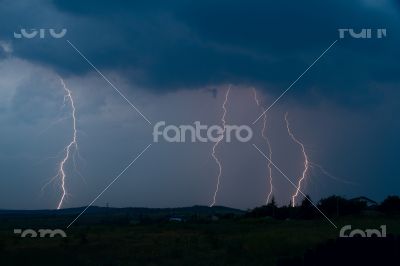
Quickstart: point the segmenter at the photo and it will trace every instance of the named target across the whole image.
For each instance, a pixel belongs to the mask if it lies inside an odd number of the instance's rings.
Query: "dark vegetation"
[[[273,199],[268,205],[255,208],[246,213],[246,217],[272,217],[278,219],[310,219],[321,218],[321,213],[317,210],[319,209],[326,215],[329,217],[336,217],[349,215],[368,214],[380,214],[378,213],[389,215],[400,213],[400,197],[396,196],[389,196],[380,204],[377,203],[365,197],[361,197],[350,199],[334,195],[327,198],[323,198],[318,203],[313,203],[311,197],[304,198],[299,206],[292,207],[291,205],[278,207]],[[315,205],[318,209],[314,207]]]
[[[323,265],[326,266],[349,265],[359,266],[358,265],[366,266],[373,265],[399,265],[400,257],[400,238],[390,235],[384,238],[340,238],[333,240],[329,240],[323,243],[319,244],[315,247],[307,250],[303,256],[288,258],[282,258],[278,261],[277,266],[315,266]]]
[[[337,224],[337,230],[322,216],[308,200],[303,200],[299,206],[278,206],[273,202],[246,212],[229,208],[196,206],[188,208],[157,209],[135,208],[108,208],[92,207],[73,225],[69,229],[65,228],[83,208],[67,209],[59,211],[0,211],[0,265],[281,265],[368,265],[381,257],[381,265],[399,265],[386,262],[398,258],[399,251],[400,219],[400,198],[392,195],[379,204],[365,198],[347,199],[337,196],[332,196],[313,203]],[[340,228],[348,224],[360,229],[377,228],[383,224],[387,226],[388,238],[357,238],[348,239],[338,238]],[[57,228],[64,229],[68,236],[64,238],[22,238],[12,233],[14,228]]]

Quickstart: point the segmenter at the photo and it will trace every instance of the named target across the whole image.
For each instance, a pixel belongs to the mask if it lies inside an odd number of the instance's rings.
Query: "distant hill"
[[[245,213],[244,211],[237,209],[220,206],[211,207],[203,206],[198,206],[175,208],[115,208],[91,206],[85,212],[74,224],[79,225],[112,224],[117,224],[121,225],[126,224],[149,223],[164,221],[168,221],[171,217],[179,217],[184,220],[209,221],[216,216],[221,217],[241,215]],[[41,228],[45,227],[54,228],[58,227],[63,228],[73,221],[86,207],[81,207],[77,208],[72,208],[57,210],[0,210],[0,228]]]
[[[105,215],[103,214],[114,215],[122,214],[135,217],[136,216],[150,215],[151,216],[186,215],[198,215],[202,216],[207,215],[216,215],[233,214],[237,215],[245,213],[245,211],[228,207],[218,206],[211,207],[205,206],[198,206],[174,208],[145,208],[139,207],[117,208],[103,207],[91,206],[85,211],[85,215]],[[0,210],[0,217],[33,216],[71,216],[80,214],[86,207],[79,207],[77,208],[69,208],[57,210]]]

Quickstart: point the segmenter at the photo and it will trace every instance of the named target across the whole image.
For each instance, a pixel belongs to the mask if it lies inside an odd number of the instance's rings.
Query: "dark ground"
[[[68,229],[64,228],[74,219],[76,210],[67,210],[60,214],[53,212],[20,213],[0,212],[0,265],[276,265],[279,261],[279,265],[328,265],[328,263],[320,264],[321,254],[331,262],[337,259],[352,247],[364,250],[364,257],[370,253],[383,257],[400,253],[398,238],[391,237],[400,234],[400,216],[362,215],[341,217],[333,220],[339,229],[335,228],[324,219],[300,220],[278,220],[271,218],[245,218],[241,211],[222,207],[213,209],[205,207],[194,207],[182,209],[91,209],[75,224]],[[343,238],[337,240],[340,227],[350,223],[354,229],[378,228],[382,225],[386,225],[389,236],[395,242],[375,242],[383,239],[357,239],[352,242],[344,242]],[[67,238],[22,238],[12,232],[15,227],[24,229],[57,228],[64,229],[67,234]],[[185,221],[179,222],[170,222],[167,217],[179,217]],[[341,265],[356,265],[347,263],[341,258]],[[383,265],[400,265],[397,261],[397,264],[380,264]],[[218,220],[212,215],[217,214]],[[304,263],[304,258],[309,260]]]

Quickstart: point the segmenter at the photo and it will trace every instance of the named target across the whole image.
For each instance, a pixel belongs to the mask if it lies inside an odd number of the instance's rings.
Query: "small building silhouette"
[[[369,208],[373,208],[377,206],[378,204],[377,202],[370,199],[366,197],[362,196],[361,197],[357,197],[349,200],[353,202],[358,202],[363,203]]]

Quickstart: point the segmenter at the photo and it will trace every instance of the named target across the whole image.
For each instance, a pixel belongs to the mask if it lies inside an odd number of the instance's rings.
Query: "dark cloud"
[[[2,39],[12,40],[16,55],[54,67],[63,74],[83,74],[93,69],[67,44],[66,39],[11,39],[12,32],[20,28],[68,28],[67,38],[79,48],[97,67],[120,72],[137,84],[159,91],[166,91],[183,88],[195,88],[214,84],[231,83],[260,86],[274,93],[280,92],[301,74],[338,36],[337,28],[388,28],[388,37],[381,40],[340,40],[302,81],[291,95],[295,97],[304,97],[304,92],[317,91],[318,96],[342,99],[344,95],[350,99],[355,95],[366,94],[366,100],[376,98],[368,95],[367,85],[373,82],[398,81],[397,59],[400,55],[398,48],[399,14],[391,8],[396,4],[392,1],[377,2],[364,0],[352,1],[324,1],[312,0],[305,4],[298,1],[281,1],[277,2],[259,1],[200,1],[148,1],[144,3],[117,1],[44,1],[41,6],[27,2],[18,3],[3,1],[2,18],[7,13],[7,23],[1,32]]]

